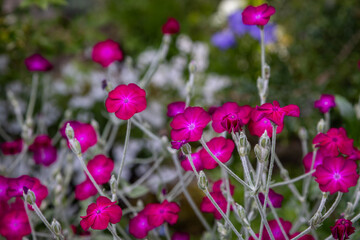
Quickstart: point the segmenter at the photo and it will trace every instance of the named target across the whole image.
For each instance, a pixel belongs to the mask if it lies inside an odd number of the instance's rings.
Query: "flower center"
[[[129,101],[129,99],[128,98],[124,98],[123,101],[124,103],[128,103]]]
[[[188,125],[188,129],[191,130],[193,130],[195,128],[195,124],[193,123],[192,123]]]
[[[97,210],[96,213],[99,214],[102,212],[99,210]]]
[[[273,111],[275,112],[278,111],[279,107],[273,107]]]
[[[341,177],[342,176],[338,173],[335,173],[333,176],[335,180],[339,180]]]
[[[339,140],[335,137],[333,137],[332,140],[333,142],[337,142]]]
[[[261,18],[261,16],[262,15],[258,14],[254,17],[257,19]]]

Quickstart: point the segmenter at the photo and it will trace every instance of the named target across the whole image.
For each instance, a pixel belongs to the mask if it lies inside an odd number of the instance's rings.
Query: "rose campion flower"
[[[236,41],[235,37],[233,33],[230,29],[225,29],[212,35],[211,40],[212,45],[213,45],[219,49],[222,50],[226,50],[235,46],[236,45]]]
[[[353,151],[353,140],[348,138],[345,129],[343,128],[335,129],[337,128],[330,128],[326,134],[322,133],[318,133],[313,140],[313,144],[321,149],[325,151],[322,152],[327,156],[334,156],[334,157],[339,155],[339,152],[346,155],[350,155]]]
[[[347,158],[347,159],[357,161],[355,160],[360,160],[360,150],[355,147],[354,146],[352,152]]]
[[[123,120],[127,120],[131,118],[135,113],[141,112],[145,110],[147,105],[146,98],[145,99],[146,94],[145,90],[144,90],[133,83],[131,83],[128,85],[123,84],[118,86],[113,90],[109,92],[108,97],[105,102],[106,110],[111,113],[115,113],[116,117]]]
[[[0,201],[4,201],[3,200],[7,201],[9,198],[7,194],[8,186],[8,180],[5,176],[1,176],[0,174]]]
[[[190,234],[188,233],[180,232],[176,232],[172,235],[171,240],[190,240]]]
[[[144,213],[147,216],[149,224],[153,227],[158,227],[164,223],[165,222],[169,223],[171,225],[175,224],[177,222],[178,218],[178,213],[180,212],[180,208],[178,204],[173,202],[169,202],[165,199],[161,204],[157,203],[153,203],[146,205]]]
[[[97,184],[103,184],[107,183],[110,179],[111,178],[111,174],[114,168],[114,162],[109,158],[108,158],[104,155],[96,155],[93,159],[88,162],[87,167],[89,171],[95,180]]]
[[[72,224],[71,226],[70,226],[74,235],[83,236],[90,236],[91,234],[91,232],[89,231],[85,231],[80,227],[78,225],[78,227]]]
[[[228,102],[219,107],[218,107],[212,116],[212,126],[215,132],[221,133],[225,131],[232,132],[237,132],[242,130],[242,126],[246,125],[250,120],[252,108],[247,105],[243,106],[239,106],[236,102]]]
[[[322,94],[319,100],[316,100],[314,103],[314,107],[319,109],[321,111],[319,112],[325,113],[329,112],[331,108],[335,107],[336,105],[335,101],[335,97],[333,95],[327,94]]]
[[[167,22],[162,26],[162,33],[165,34],[172,35],[178,33],[180,29],[180,25],[178,21],[174,18],[168,18]]]
[[[182,141],[171,141],[171,148],[178,150],[185,144],[189,142],[185,140],[180,140]]]
[[[327,157],[323,159],[323,163],[316,168],[314,175],[316,178],[316,182],[318,182],[320,190],[324,192],[330,192],[331,195],[339,191],[344,193],[348,192],[349,188],[356,185],[359,177],[356,170],[357,169],[357,165],[354,161],[346,159],[340,156],[341,157]]]
[[[216,137],[207,142],[206,144],[212,153],[223,163],[227,162],[230,158],[234,149],[235,145],[233,141],[229,139],[227,139],[223,137]],[[200,157],[202,161],[203,165],[205,169],[212,169],[218,166],[218,164],[206,150],[207,149],[202,149],[200,152]]]
[[[33,158],[36,164],[41,164],[45,166],[49,166],[57,160],[57,152],[56,147],[53,146],[51,142],[51,138],[49,136],[45,135],[40,135],[35,138],[33,143],[29,146],[29,151],[33,152]]]
[[[275,219],[269,221],[269,226],[273,235],[276,240],[286,240],[286,238],[284,237],[279,225],[277,221]],[[288,239],[290,239],[298,235],[300,233],[298,232],[291,235],[290,234],[290,230],[292,226],[291,222],[283,220],[284,219],[280,218],[279,219],[284,230],[287,235]],[[267,231],[265,227],[264,230],[261,240],[269,240],[271,239],[268,232]],[[304,236],[299,238],[299,240],[314,240],[314,238],[310,235],[306,235]],[[254,240],[253,236],[248,239],[250,240]],[[259,234],[256,234],[257,237],[259,237]]]
[[[215,219],[222,219],[222,217],[221,213],[217,210],[208,197],[205,196],[202,201],[200,206],[200,210],[203,212],[207,213],[211,213],[214,215]],[[226,213],[227,207],[227,201],[226,199],[221,192],[211,192],[210,194],[223,212]],[[230,209],[232,209],[231,206]]]
[[[226,187],[226,183],[221,179],[217,181],[213,183],[213,184],[212,188],[213,192],[218,192],[222,193],[222,186],[225,191]],[[234,194],[234,187],[235,189],[234,185],[231,184],[229,180],[230,192],[231,196],[235,195]]]
[[[355,232],[355,228],[352,226],[352,222],[349,220],[342,218],[336,221],[334,226],[330,227],[332,233],[332,237],[333,235],[334,239],[339,240],[349,239],[349,236]]]
[[[252,120],[257,122],[261,120],[262,118],[266,118],[270,120],[275,124],[279,126],[283,124],[284,117],[286,116],[299,117],[300,115],[300,111],[298,106],[296,105],[291,104],[284,107],[280,107],[280,105],[277,101],[273,101],[273,104],[269,103],[265,103],[259,107],[259,106],[256,107],[255,111],[252,112]]]
[[[184,112],[175,116],[170,124],[172,128],[171,133],[171,138],[175,141],[181,141],[185,140],[189,142],[192,142],[200,140],[204,129],[210,121],[211,119],[210,115],[201,107],[187,107]]]
[[[116,42],[110,39],[101,42],[99,42],[93,47],[92,54],[92,60],[100,64],[105,68],[109,66],[112,63],[116,61],[121,61],[123,58],[123,54],[121,49],[119,43]]]
[[[285,197],[280,194],[276,193],[274,190],[270,189],[269,190],[269,196],[268,194],[269,199],[271,202],[274,208],[281,208],[282,202],[284,198]],[[259,193],[259,199],[262,204],[264,204],[265,199],[265,195],[263,193]],[[267,207],[270,207],[268,203],[267,202]]]
[[[269,137],[271,138],[272,136],[273,130],[271,122],[269,119],[265,117],[258,121],[254,121],[251,119],[248,124],[248,127],[250,134],[260,137],[262,136],[262,135],[265,131],[266,130]],[[279,134],[281,133],[284,127],[284,124],[282,124],[277,126],[276,133]]]
[[[95,196],[98,192],[94,185],[92,183],[89,179],[86,179],[85,181],[75,186],[75,199],[80,200],[85,200],[92,196]]]
[[[149,231],[150,231],[155,228],[154,227],[150,225],[148,219],[146,215],[144,215],[144,210],[140,212],[139,212],[137,216],[133,217],[129,222],[129,233],[133,235],[135,237],[141,239],[146,237]]]
[[[28,70],[28,71],[35,72],[43,72],[50,71],[53,67],[51,63],[45,58],[42,55],[38,54],[33,54],[25,59],[25,64]]]
[[[81,152],[83,153],[87,151],[87,149],[93,146],[97,143],[97,134],[93,126],[90,124],[85,123],[77,121],[66,121],[60,130],[60,132],[63,138],[67,139],[66,132],[65,134],[66,125],[69,123],[72,128],[73,128],[74,132],[74,137],[78,140],[81,147]],[[68,142],[68,146],[70,149],[69,140]]]
[[[185,109],[185,102],[181,101],[177,101],[179,102],[174,102],[170,103],[167,107],[167,116],[169,117],[173,117],[180,113],[183,113]]]
[[[200,157],[200,151],[197,152],[193,153],[192,152],[191,157],[193,162],[196,170],[199,171],[203,170],[204,169],[201,158]],[[185,160],[181,161],[181,165],[184,170],[187,171],[193,171],[193,170],[191,166],[190,161],[186,156]]]
[[[18,140],[6,142],[0,144],[0,148],[3,154],[6,155],[15,155],[22,152],[23,146],[23,141],[22,139],[18,139]]]
[[[25,236],[31,234],[31,229],[27,215],[24,208],[24,204],[21,198],[17,198],[15,202],[11,204],[10,208],[3,212],[1,212],[0,223],[0,234],[8,240],[21,240]]]
[[[95,203],[90,204],[87,209],[87,216],[81,216],[82,220],[80,222],[81,227],[86,231],[91,227],[92,229],[97,230],[103,230],[107,228],[109,223],[115,224],[120,222],[122,215],[122,211],[120,206],[116,205],[116,202],[112,202],[107,197],[99,196]]]
[[[256,7],[252,6],[247,6],[242,13],[242,19],[244,24],[249,25],[257,25],[262,26],[266,25],[269,21],[271,16],[276,12],[275,8],[267,4],[263,4],[261,5]]]
[[[305,173],[309,172],[310,171],[313,158],[313,152],[309,152],[303,159],[303,164],[305,169]],[[325,153],[324,155],[323,150],[319,149],[316,154],[316,157],[314,162],[313,169],[316,169],[317,166],[322,164],[323,160],[325,156]]]

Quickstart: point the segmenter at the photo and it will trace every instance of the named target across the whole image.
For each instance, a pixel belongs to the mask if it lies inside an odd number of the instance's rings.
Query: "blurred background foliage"
[[[126,55],[135,57],[149,47],[158,48],[162,37],[161,27],[168,17],[175,17],[181,23],[181,33],[189,36],[192,40],[210,43],[209,71],[232,77],[232,85],[218,96],[223,101],[236,101],[241,105],[248,104],[254,106],[259,103],[256,85],[256,80],[260,73],[260,48],[258,41],[248,36],[238,38],[236,47],[223,51],[211,46],[210,41],[212,34],[226,27],[226,14],[221,12],[222,6],[231,4],[243,7],[249,4],[260,5],[263,1],[230,0],[226,1],[210,0],[76,0],[2,0],[0,22],[0,54],[2,61],[0,72],[0,93],[4,100],[6,95],[4,86],[14,80],[21,80],[25,86],[30,86],[31,77],[23,63],[24,59],[35,52],[41,53],[55,65],[53,75],[59,74],[60,67],[70,59],[78,59],[85,69],[100,69],[86,54],[96,42],[109,38],[119,42]],[[271,67],[269,101],[278,100],[281,105],[296,104],[300,106],[302,116],[298,121],[286,120],[289,127],[279,136],[281,143],[277,146],[280,157],[285,157],[285,164],[290,170],[290,175],[295,176],[302,173],[302,168],[297,167],[301,162],[301,151],[297,133],[300,126],[306,127],[309,131],[310,139],[315,135],[317,122],[322,116],[313,106],[313,102],[323,93],[338,95],[338,107],[332,111],[332,125],[336,127],[345,126],[350,137],[355,139],[355,146],[360,145],[360,125],[351,106],[359,101],[360,89],[360,71],[357,64],[360,59],[360,0],[326,0],[310,1],[288,0],[267,1],[278,10],[270,20],[278,25],[278,41],[267,46],[267,62]],[[286,202],[281,214],[293,219],[294,203]],[[173,43],[170,49],[169,55],[175,54],[176,50]],[[194,227],[180,221],[179,225],[185,228]],[[333,222],[327,221],[324,226],[328,227]],[[324,236],[330,232],[324,227]],[[235,193],[241,198],[241,190]],[[281,194],[290,194],[288,190]],[[294,157],[294,152],[300,153]]]

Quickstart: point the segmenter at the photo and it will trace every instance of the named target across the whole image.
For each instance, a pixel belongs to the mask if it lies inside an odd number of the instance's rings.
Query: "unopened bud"
[[[198,186],[200,189],[205,191],[208,187],[208,181],[206,176],[204,172],[202,171],[200,171],[199,176],[198,182]]]
[[[79,142],[76,138],[69,140],[71,150],[77,155],[81,155],[81,146]]]
[[[116,194],[117,188],[117,183],[116,179],[114,175],[112,175],[110,180],[110,184],[111,192],[114,194]]]
[[[240,204],[236,203],[235,202],[236,208],[236,209],[241,220],[243,225],[248,226],[246,227],[250,226],[249,221],[248,223],[247,217],[245,211],[245,210]]]
[[[99,126],[98,122],[94,119],[93,120],[92,118],[90,123],[96,131],[99,131]]]
[[[241,156],[247,156],[249,153],[251,149],[251,146],[244,133],[245,132],[241,132],[240,134],[239,141],[239,151]]]
[[[193,74],[196,73],[197,69],[197,65],[195,61],[191,61],[189,64],[189,72]]]
[[[270,79],[271,70],[269,65],[265,64],[264,68],[265,72],[265,79]]]
[[[270,147],[266,147],[264,148],[262,147],[258,144],[256,144],[255,148],[254,146],[254,151],[257,158],[260,162],[266,162],[270,154]]]
[[[307,130],[303,127],[302,126],[299,130],[298,134],[300,139],[304,141],[306,141],[308,137]]]
[[[326,126],[324,119],[322,119],[318,122],[317,127],[317,132],[320,133],[324,133],[325,129],[325,124]]]
[[[60,223],[55,219],[53,219],[51,225],[51,227],[56,235],[60,235],[62,230]]]
[[[69,140],[75,139],[74,138],[74,131],[73,129],[70,125],[70,123],[67,123],[65,131],[66,135],[68,139]]]
[[[222,224],[221,222],[217,221],[217,230],[220,235],[220,239],[223,240],[227,239],[229,234],[230,233],[229,228],[228,226]]]
[[[264,89],[264,79],[260,77],[258,77],[257,82],[257,87],[260,93],[262,94],[262,93]]]
[[[36,198],[35,193],[26,187],[24,187],[23,190],[23,196],[26,202],[30,204],[31,205],[35,204],[36,200]]]
[[[260,146],[264,148],[269,147],[270,147],[270,139],[267,133],[267,131],[266,129],[260,138],[259,141]]]

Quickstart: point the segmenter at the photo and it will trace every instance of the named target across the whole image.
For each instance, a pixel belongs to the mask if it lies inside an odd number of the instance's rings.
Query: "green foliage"
[[[30,6],[35,5],[43,9],[47,9],[49,6],[50,5],[54,4],[55,5],[66,5],[66,0],[23,0],[20,5],[20,6],[25,8]]]

